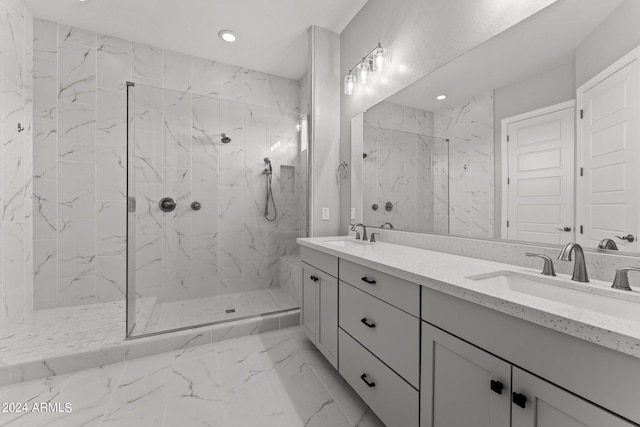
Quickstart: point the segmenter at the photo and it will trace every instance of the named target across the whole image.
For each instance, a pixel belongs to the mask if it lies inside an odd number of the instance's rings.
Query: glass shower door
[[[128,195],[131,208],[128,215],[127,333],[132,337],[287,312],[299,306],[290,293],[282,289],[279,266],[280,258],[292,254],[296,247],[295,239],[304,228],[306,173],[300,142],[301,122],[299,113],[186,92],[180,92],[136,83],[128,86]],[[271,183],[269,214],[265,219],[265,192]]]

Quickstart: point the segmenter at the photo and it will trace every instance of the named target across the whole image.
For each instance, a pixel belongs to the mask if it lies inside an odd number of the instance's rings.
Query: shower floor
[[[35,312],[27,319],[0,330],[0,367],[54,358],[83,351],[101,350],[123,344],[125,340],[125,301],[116,302],[43,310]],[[138,299],[136,303],[137,315],[142,320],[139,324],[144,327],[138,334],[147,334],[172,329],[191,327],[209,323],[227,321],[298,308],[298,304],[287,294],[278,288],[169,303],[156,304],[155,298]],[[225,311],[233,307],[236,311],[230,314]]]
[[[298,303],[282,289],[278,288],[260,290],[195,299],[161,303],[156,303],[150,310],[146,309],[137,310],[139,314],[133,335],[149,334],[167,330],[176,329],[211,323],[221,322],[294,309],[299,307]]]

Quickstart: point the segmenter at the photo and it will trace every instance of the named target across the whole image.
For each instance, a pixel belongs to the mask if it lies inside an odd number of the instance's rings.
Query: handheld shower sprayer
[[[262,173],[267,176],[266,185],[266,201],[264,213],[264,218],[268,221],[274,221],[278,216],[277,210],[273,196],[272,185],[272,167],[271,162],[269,158],[265,157],[264,162],[266,166]],[[270,204],[273,208],[273,215],[272,217],[269,211]]]

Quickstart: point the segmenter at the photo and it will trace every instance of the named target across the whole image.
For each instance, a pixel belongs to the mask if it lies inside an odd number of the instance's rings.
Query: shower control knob
[[[159,205],[160,209],[164,212],[171,212],[176,209],[176,204],[175,200],[169,197],[165,197],[160,200]]]
[[[191,203],[191,206],[192,210],[197,211],[201,209],[201,203],[196,201],[195,201]]]

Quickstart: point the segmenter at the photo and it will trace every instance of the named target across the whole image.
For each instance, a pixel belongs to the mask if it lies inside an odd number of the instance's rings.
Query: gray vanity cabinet
[[[511,368],[510,364],[449,334],[426,323],[422,322],[421,420],[421,427],[444,427],[463,426],[486,427],[510,427]]]
[[[303,281],[301,315],[301,326],[309,338],[333,366],[337,369],[338,365],[338,273],[338,258],[305,247],[301,247],[301,258],[303,262]]]
[[[498,427],[620,427],[634,425],[574,395],[450,334],[423,322],[422,326],[421,427],[451,427],[455,426]]]
[[[512,408],[512,427],[630,427],[635,425],[612,414],[599,407],[514,366],[512,374],[513,391],[520,395],[526,396],[527,400],[523,408],[514,404]]]

